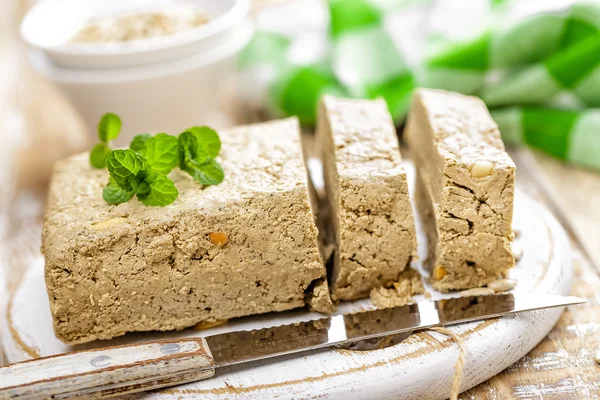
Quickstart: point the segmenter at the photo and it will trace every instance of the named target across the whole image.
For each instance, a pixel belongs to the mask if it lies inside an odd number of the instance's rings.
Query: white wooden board
[[[153,399],[184,399],[188,398],[219,399],[315,398],[334,399],[442,399],[448,397],[459,349],[452,340],[433,331],[415,333],[398,345],[375,351],[353,351],[334,349],[307,353],[297,356],[219,370],[213,379],[141,395]],[[180,332],[132,334],[114,340],[75,346],[65,345],[54,337],[43,277],[43,260],[40,254],[14,296],[9,299],[6,316],[1,322],[3,344],[10,362],[75,350],[164,338],[197,336],[241,329],[256,328],[309,319],[317,314],[299,311],[244,318],[205,331],[185,330]],[[571,253],[568,240],[562,228],[544,207],[518,192],[515,210],[515,228],[521,232],[513,246],[523,248],[523,257],[511,273],[511,277],[519,281],[515,291],[568,294],[571,287],[572,272]],[[530,351],[552,329],[562,310],[553,309],[458,326],[450,328],[465,340],[467,352],[461,391],[470,388],[502,371]],[[371,306],[368,300],[341,305],[340,312]],[[432,291],[433,298],[451,297]],[[421,251],[425,244],[421,237]]]

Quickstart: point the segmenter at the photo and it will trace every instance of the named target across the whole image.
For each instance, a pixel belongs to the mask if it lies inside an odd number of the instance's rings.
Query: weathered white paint
[[[69,398],[78,396],[86,398],[101,398],[110,397],[124,393],[130,393],[210,378],[214,375],[213,360],[203,338],[190,338],[176,340],[137,344],[98,349],[25,361],[0,368],[0,399],[11,398],[31,399],[44,398]]]

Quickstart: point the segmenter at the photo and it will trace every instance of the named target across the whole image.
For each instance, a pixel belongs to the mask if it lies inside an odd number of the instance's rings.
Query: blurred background
[[[176,133],[194,124],[221,127],[296,114],[307,131],[313,127],[317,100],[324,92],[349,97],[384,98],[401,132],[413,89],[420,86],[442,88],[480,96],[487,102],[518,165],[521,189],[540,192],[596,264],[600,264],[600,53],[600,3],[591,1],[521,0],[253,0],[39,0],[3,0],[0,9],[0,183],[0,236],[2,243],[0,270],[0,293],[14,289],[29,263],[24,254],[37,253],[45,192],[54,161],[71,154],[89,150],[96,140],[96,125],[102,114],[111,110],[123,118],[123,132],[117,145],[126,145],[134,134],[148,132]]]

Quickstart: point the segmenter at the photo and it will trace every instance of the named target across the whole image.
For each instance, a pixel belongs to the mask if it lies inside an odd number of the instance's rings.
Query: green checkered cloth
[[[386,101],[391,113],[397,122],[403,120],[407,113],[413,90],[417,85],[411,69],[407,64],[396,44],[388,33],[384,24],[386,12],[379,5],[370,3],[366,1],[354,1],[338,0],[329,2],[331,43],[332,53],[332,65],[335,75],[346,88],[351,96],[361,98],[372,98],[383,97]]]
[[[401,124],[406,116],[413,89],[418,86],[440,88],[480,96],[488,104],[508,144],[525,143],[569,162],[600,170],[600,4],[580,1],[508,0],[330,0],[327,9],[317,2],[305,1],[302,10],[320,10],[322,18],[312,18],[318,22],[310,26],[303,26],[300,8],[291,13],[282,8],[275,28],[258,20],[258,32],[241,58],[242,81],[253,83],[244,91],[248,99],[262,104],[275,115],[298,115],[303,124],[314,125],[317,100],[324,93],[363,98],[384,97],[396,122]]]
[[[331,94],[341,96],[349,96],[347,89],[340,83],[332,70],[328,52],[320,48],[328,42],[317,35],[294,40],[287,35],[281,33],[269,31],[258,31],[240,57],[241,75],[239,80],[242,84],[243,91],[246,95],[246,100],[254,103],[258,102],[262,104],[275,116],[286,115],[296,115],[303,124],[310,125],[314,123],[318,99],[324,94]],[[301,57],[296,56],[299,52]]]
[[[500,127],[504,141],[508,145],[526,143],[548,154],[584,167],[600,170],[600,109],[584,109],[580,110],[568,109],[534,108],[525,106],[504,109],[492,110],[492,115]]]

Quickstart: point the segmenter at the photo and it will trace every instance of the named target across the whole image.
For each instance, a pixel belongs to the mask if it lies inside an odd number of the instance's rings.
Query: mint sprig
[[[196,144],[197,148],[201,148],[206,155],[210,159],[215,158],[219,154],[221,147],[221,142],[217,132],[210,128],[205,126],[200,127],[194,127],[190,128],[185,132],[190,132],[196,140]]]
[[[103,116],[98,126],[99,143],[95,146],[90,154],[90,161],[95,168],[107,167],[110,175],[108,184],[103,190],[103,198],[107,203],[117,205],[128,201],[135,196],[145,205],[154,206],[165,206],[173,203],[177,198],[179,193],[173,182],[167,175],[176,167],[187,173],[195,180],[203,185],[216,185],[224,180],[224,171],[216,159],[221,149],[221,142],[216,131],[206,126],[189,128],[178,137],[164,133],[160,133],[154,136],[147,134],[136,135],[127,150],[111,150],[108,142],[118,136],[121,126],[121,121],[118,116],[108,113]]]
[[[188,161],[182,168],[182,170],[188,173],[196,181],[204,185],[215,185],[220,183],[224,178],[224,172],[219,163],[216,160],[212,159],[202,164],[198,164],[195,160]]]
[[[178,192],[174,184],[165,174],[155,171],[140,154],[130,149],[124,150],[112,150],[107,159],[107,167],[110,175],[109,182],[103,192],[103,197],[109,204],[119,204],[129,200],[135,195],[143,204],[153,206],[165,206],[173,203],[178,196]]]
[[[166,176],[158,173],[153,176],[152,180],[148,179],[143,183],[147,185],[147,191],[142,192],[138,192],[137,197],[144,204],[150,206],[165,206],[173,203],[177,198],[179,193],[172,180]]]
[[[107,185],[103,190],[103,198],[107,203],[115,205],[123,203],[128,201],[136,194],[133,190],[128,192],[121,188],[111,176]]]
[[[209,127],[192,127],[181,134],[179,138],[179,160],[180,169],[191,175],[195,180],[204,185],[215,185],[221,182],[224,178],[224,172],[222,168],[215,158],[219,153],[221,148],[221,143],[217,133]]]
[[[152,138],[152,135],[148,134],[137,134],[133,139],[129,147],[133,150],[138,152],[142,151],[145,147],[145,144],[148,139]]]
[[[179,164],[179,155],[178,138],[164,133],[160,133],[145,140],[144,144],[138,151],[141,155],[145,157],[146,161],[153,170],[165,174],[167,174]]]
[[[93,167],[98,169],[102,169],[106,167],[106,160],[111,150],[107,143],[101,143],[96,144],[90,153],[90,163]]]
[[[116,114],[110,113],[106,113],[102,117],[98,125],[98,131],[99,143],[95,145],[95,146],[90,153],[90,164],[95,168],[101,169],[106,167],[106,160],[111,150],[110,146],[110,142],[118,137],[121,129],[121,119]]]
[[[120,117],[113,113],[105,113],[99,122],[98,127],[98,134],[101,141],[106,143],[117,138],[120,132],[122,123]]]
[[[142,171],[148,168],[147,165],[144,165],[144,160],[133,150],[128,149],[126,150],[112,150],[108,157],[106,164],[111,177],[119,187],[127,191],[136,190],[140,182],[138,175]]]

